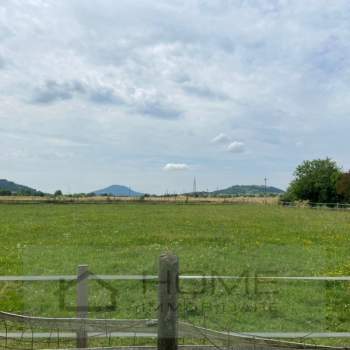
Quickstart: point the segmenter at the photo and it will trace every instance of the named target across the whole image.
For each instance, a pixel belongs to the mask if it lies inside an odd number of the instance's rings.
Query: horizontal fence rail
[[[256,279],[285,280],[315,281],[350,281],[350,276],[259,276],[261,275],[253,276],[236,276],[214,275],[180,275],[179,280],[200,280],[221,279],[225,280]],[[76,275],[51,275],[17,276],[13,275],[11,276],[0,276],[0,282],[30,282],[53,281],[76,281]],[[145,281],[149,280],[158,281],[158,276],[154,275],[89,275],[86,279],[93,280],[126,281]]]
[[[250,337],[278,339],[322,339],[326,338],[343,339],[350,338],[350,332],[243,332],[242,334]],[[45,339],[59,337],[69,339],[73,339],[77,336],[75,332],[61,332],[53,331],[51,332],[6,332],[8,333],[0,332],[0,338],[9,337],[7,338],[20,339],[22,338],[29,339],[33,338],[38,339]],[[110,332],[107,337],[116,338],[156,338],[158,333],[126,332]],[[97,332],[87,332],[88,337],[99,338],[104,338],[107,333]],[[237,333],[228,331],[227,335],[233,336]],[[203,337],[198,336],[193,338],[202,339]]]

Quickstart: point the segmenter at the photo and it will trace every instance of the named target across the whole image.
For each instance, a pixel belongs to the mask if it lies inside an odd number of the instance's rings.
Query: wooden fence
[[[79,265],[77,275],[61,276],[0,276],[0,281],[60,281],[64,280],[77,282],[76,307],[77,319],[43,319],[42,322],[53,322],[53,324],[65,322],[70,324],[76,322],[80,325],[82,321],[86,320],[86,325],[97,328],[103,324],[102,320],[88,320],[89,310],[88,296],[89,294],[89,280],[97,279],[106,280],[158,280],[158,318],[152,326],[156,328],[157,344],[158,350],[176,350],[178,346],[178,325],[179,325],[177,312],[178,308],[177,300],[177,296],[179,289],[179,279],[231,279],[258,278],[251,276],[195,276],[179,275],[179,264],[177,256],[170,254],[162,254],[159,259],[159,265],[158,276],[148,275],[129,275],[125,276],[103,275],[91,275],[87,265]],[[350,281],[349,276],[277,276],[259,276],[260,279],[276,279],[310,281]],[[76,333],[76,338],[77,348],[87,348],[89,334],[87,328],[74,328]],[[273,338],[299,338],[303,336],[303,333],[277,333],[273,334],[261,333],[249,334],[245,333],[245,336],[252,337],[259,336]],[[318,333],[312,337],[335,337],[350,338],[350,333]],[[121,323],[125,324],[126,320],[113,320],[115,324]],[[15,317],[8,313],[7,320],[16,319]],[[140,321],[139,329],[143,330],[144,324]],[[132,326],[132,323],[138,320],[130,320],[129,322]],[[187,330],[187,324],[183,329]],[[40,323],[39,317],[36,321]],[[145,326],[149,327],[149,323]]]

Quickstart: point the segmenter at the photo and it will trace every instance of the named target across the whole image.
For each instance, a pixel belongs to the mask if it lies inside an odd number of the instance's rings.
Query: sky
[[[269,184],[285,189],[292,178],[295,167],[304,160],[330,157],[346,170],[350,168],[349,138],[350,120],[350,2],[346,0],[162,0],[25,0],[0,1],[0,177],[49,192],[59,189],[66,193],[89,192],[114,184],[127,185],[138,191],[149,193],[192,191],[193,177],[197,179],[197,190],[213,190],[237,184],[263,184],[265,175]]]

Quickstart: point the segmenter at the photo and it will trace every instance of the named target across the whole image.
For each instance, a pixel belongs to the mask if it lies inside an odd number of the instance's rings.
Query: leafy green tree
[[[56,190],[54,194],[55,198],[57,196],[62,196],[63,195],[61,190]]]
[[[285,199],[290,200],[307,200],[311,202],[326,203],[332,203],[337,202],[338,198],[337,191],[337,182],[341,175],[341,171],[336,162],[328,158],[324,159],[318,159],[310,161],[305,161],[297,167],[294,173],[294,178],[289,187],[286,194]]]
[[[350,171],[346,173],[344,173],[339,177],[336,188],[337,192],[338,195],[341,200],[345,202],[350,202]]]
[[[0,196],[11,196],[12,194],[12,192],[10,190],[0,189]]]

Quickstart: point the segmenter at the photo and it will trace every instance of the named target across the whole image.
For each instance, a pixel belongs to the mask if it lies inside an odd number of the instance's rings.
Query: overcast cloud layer
[[[262,184],[266,175],[271,185],[286,187],[296,165],[305,159],[330,156],[346,169],[350,167],[350,157],[347,146],[350,127],[350,2],[346,0],[249,0],[181,0],[158,1],[105,0],[93,1],[10,0],[0,2],[0,176],[47,191],[60,188],[65,192],[87,191],[113,184],[127,185],[139,191],[159,193],[191,190],[194,175],[200,190],[239,184]],[[163,171],[168,164],[181,164],[187,171]]]

